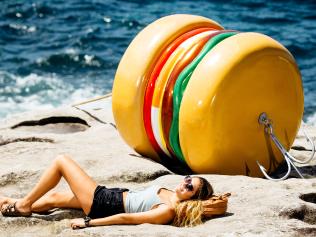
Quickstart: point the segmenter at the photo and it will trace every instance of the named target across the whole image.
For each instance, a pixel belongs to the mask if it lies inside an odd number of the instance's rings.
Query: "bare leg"
[[[80,206],[87,215],[90,211],[90,209],[92,204],[94,192],[97,185],[95,181],[90,177],[68,156],[64,155],[60,155],[55,159],[53,163],[44,173],[34,188],[24,198],[17,202],[16,207],[20,212],[25,213],[30,212],[33,204],[38,200],[46,193],[57,185],[62,177],[64,177],[70,187]]]
[[[55,208],[66,208],[81,209],[81,206],[78,200],[71,191],[67,192],[52,192],[48,193],[42,197],[32,204],[32,212],[45,212]]]

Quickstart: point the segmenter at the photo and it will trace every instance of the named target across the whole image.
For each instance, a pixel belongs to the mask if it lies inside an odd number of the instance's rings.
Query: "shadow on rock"
[[[306,227],[308,228],[297,228],[293,229],[297,232],[297,236],[303,236],[308,237],[306,236],[310,237],[308,236],[312,237],[316,236],[316,228],[310,228]]]
[[[308,206],[303,204],[296,208],[287,208],[287,209],[282,211],[279,215],[287,218],[300,220],[306,223],[314,225],[315,223],[316,225],[316,207]]]
[[[316,193],[307,193],[309,194],[304,194],[300,195],[300,199],[302,199],[304,201],[316,204]],[[315,217],[316,219],[316,216]]]
[[[11,125],[11,129],[17,129],[25,131],[29,131],[41,133],[56,133],[61,134],[81,132],[87,130],[90,126],[86,121],[78,117],[64,116],[54,116],[46,118],[45,118],[38,120],[34,120],[24,121],[12,126]]]
[[[221,215],[216,215],[212,217],[208,218],[205,218],[204,221],[209,221],[213,219],[218,219],[226,217],[233,216],[234,214],[235,213],[227,212],[225,214]]]
[[[56,209],[49,212],[43,213],[37,213],[32,215],[32,218],[41,219],[41,220],[50,221],[59,221],[64,219],[83,218],[85,215],[83,211],[74,209]]]
[[[312,178],[316,177],[316,165],[311,165],[309,166],[305,166],[297,167],[298,169],[302,174],[305,178]],[[285,161],[277,168],[277,170],[271,174],[271,177],[278,178],[282,177],[287,173],[288,167]],[[300,178],[296,171],[292,168],[289,178]]]

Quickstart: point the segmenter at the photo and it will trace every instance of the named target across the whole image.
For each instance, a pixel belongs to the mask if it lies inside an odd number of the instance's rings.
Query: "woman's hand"
[[[76,218],[78,219],[73,219],[72,218],[71,223],[70,225],[72,229],[76,229],[85,228],[86,226],[83,218]]]

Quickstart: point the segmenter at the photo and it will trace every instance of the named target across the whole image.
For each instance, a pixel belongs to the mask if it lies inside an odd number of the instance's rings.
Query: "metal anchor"
[[[282,145],[275,135],[274,136],[272,122],[268,117],[266,113],[261,113],[259,117],[259,124],[261,124],[265,126],[265,131],[270,137],[282,154],[287,164],[288,168],[288,170],[286,174],[282,177],[277,179],[270,177],[267,173],[265,168],[257,161],[257,163],[261,171],[267,179],[275,181],[285,180],[290,174],[291,170],[291,166],[293,167],[300,177],[304,179],[303,175],[301,173],[298,169],[294,162],[301,164],[306,164],[310,162],[314,157],[315,151],[315,145],[312,139],[308,136],[307,135],[305,131],[303,130],[305,137],[312,147],[312,152],[311,156],[307,160],[303,161],[298,160],[289,153]]]

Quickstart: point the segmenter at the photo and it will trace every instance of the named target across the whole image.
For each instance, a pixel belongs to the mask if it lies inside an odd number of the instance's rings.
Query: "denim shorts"
[[[95,190],[94,195],[93,201],[90,212],[88,215],[92,219],[105,217],[125,212],[124,208],[123,199],[123,193],[124,191],[128,191],[128,189],[114,188],[107,188],[103,186],[98,185]]]

